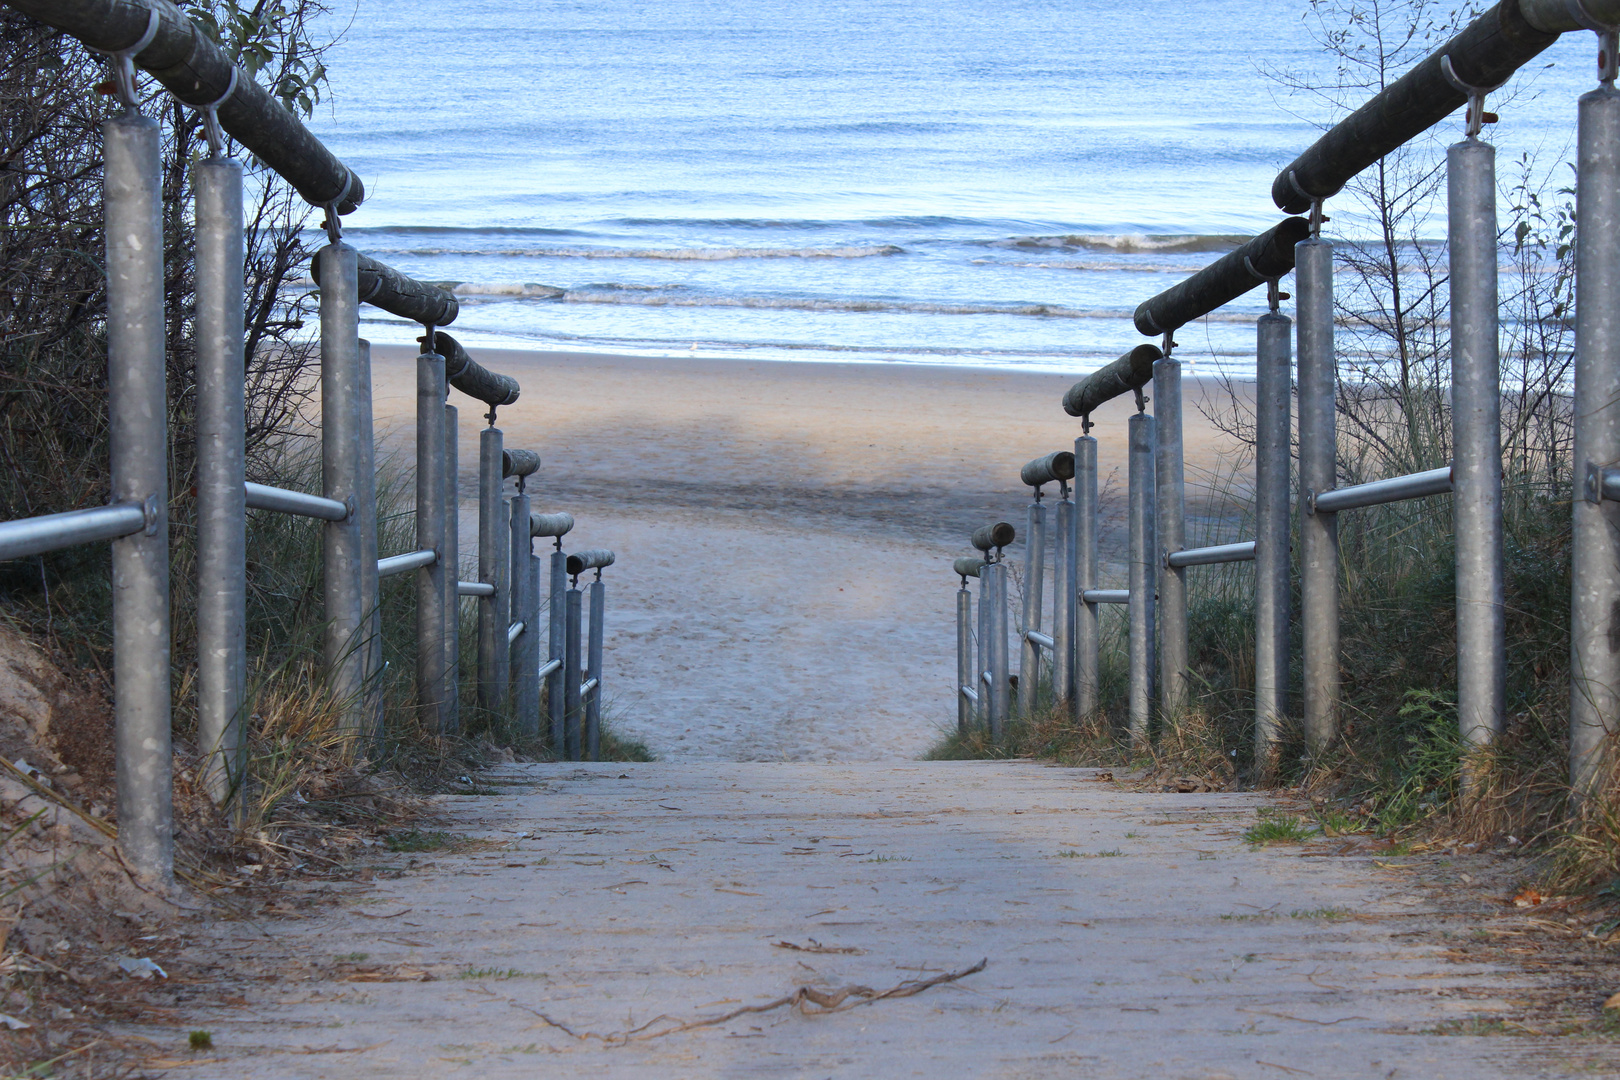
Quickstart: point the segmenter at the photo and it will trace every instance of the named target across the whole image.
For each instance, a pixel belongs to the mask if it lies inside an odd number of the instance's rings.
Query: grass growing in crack
[[[467,980],[483,979],[504,980],[531,977],[526,973],[514,968],[503,969],[497,968],[472,968],[456,974],[456,978]]]
[[[1284,843],[1303,843],[1315,835],[1315,828],[1295,815],[1261,809],[1257,823],[1242,834],[1245,842],[1255,847]]]
[[[423,830],[414,828],[390,834],[384,838],[384,845],[390,852],[411,853],[435,851],[453,851],[466,843],[469,838],[439,830]]]

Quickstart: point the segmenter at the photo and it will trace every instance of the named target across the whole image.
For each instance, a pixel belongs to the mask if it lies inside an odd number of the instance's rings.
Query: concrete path
[[[496,794],[451,800],[452,829],[487,842],[453,854],[385,855],[375,881],[302,919],[222,925],[216,943],[244,975],[235,1007],[200,1010],[188,1023],[211,1031],[216,1050],[181,1075],[244,1078],[391,1077],[1082,1077],[1469,1078],[1562,1074],[1530,1040],[1433,1034],[1445,1023],[1502,1013],[1525,977],[1451,962],[1418,931],[1443,924],[1431,905],[1373,858],[1303,858],[1299,848],[1252,850],[1239,839],[1265,801],[1251,794],[1132,794],[1088,771],[1020,763],[814,764],[658,763],[647,765],[519,765],[496,773]],[[969,969],[985,959],[985,969],[906,997],[894,996],[823,1016],[781,1007],[671,1034],[670,1029],[812,988],[824,1002],[851,985],[880,991]]]

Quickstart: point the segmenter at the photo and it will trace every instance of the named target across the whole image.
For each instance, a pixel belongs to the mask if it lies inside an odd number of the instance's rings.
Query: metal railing
[[[136,70],[151,72],[174,98],[202,112],[211,154],[195,166],[198,726],[205,785],[216,802],[228,801],[244,778],[246,696],[246,514],[254,510],[300,515],[322,521],[323,662],[327,686],[353,736],[377,737],[382,720],[379,582],[404,572],[416,573],[417,707],[429,728],[449,735],[459,730],[459,598],[473,595],[480,605],[476,700],[490,715],[514,717],[519,736],[540,737],[540,679],[549,679],[553,734],[567,698],[585,700],[586,754],[599,746],[604,610],[601,581],[594,582],[588,657],[580,651],[576,622],[565,628],[562,538],[574,525],[567,514],[533,515],[523,483],[541,464],[532,451],[504,449],[495,409],[518,401],[517,381],[483,368],[440,328],[455,322],[455,297],[357,252],[342,242],[341,217],[358,207],[366,194],[358,177],[169,0],[8,0],[11,6],[109,56],[122,113],[103,124],[111,506],[0,523],[0,558],[14,559],[80,544],[111,540],[118,831],[119,850],[135,873],[161,886],[173,878],[173,840],[164,244],[159,122],[141,113]],[[225,155],[227,133],[324,213],[328,241],[310,269],[319,288],[322,488],[318,495],[250,483],[245,478],[243,166]],[[369,343],[358,337],[361,302],[424,326],[424,351],[417,359],[415,551],[379,559]],[[480,437],[478,580],[459,581],[456,408],[446,400],[451,387],[487,405],[489,426]],[[530,549],[535,536],[554,536],[549,662],[540,664],[541,598],[539,560]],[[577,758],[582,748],[553,735],[554,748]],[[559,677],[587,662],[589,683]],[[506,478],[517,478],[516,495],[506,499]]]
[[[1292,216],[1136,308],[1134,325],[1163,346],[1144,344],[1070,388],[1062,406],[1083,423],[1074,451],[1075,506],[1070,530],[1058,529],[1058,620],[1050,638],[1066,655],[1054,658],[1054,691],[1083,719],[1096,711],[1096,604],[1125,602],[1129,609],[1131,735],[1145,742],[1155,713],[1173,722],[1188,704],[1186,568],[1230,561],[1255,562],[1255,755],[1262,777],[1274,767],[1281,724],[1288,715],[1291,414],[1296,328],[1280,310],[1279,280],[1294,272],[1298,342],[1300,579],[1303,651],[1300,707],[1308,749],[1319,754],[1340,737],[1337,513],[1401,500],[1451,494],[1456,553],[1458,724],[1466,746],[1485,747],[1503,731],[1505,664],[1495,150],[1481,139],[1485,96],[1569,31],[1594,30],[1599,38],[1599,87],[1578,102],[1573,462],[1586,490],[1573,506],[1571,781],[1580,793],[1604,776],[1612,733],[1620,731],[1620,651],[1611,646],[1620,598],[1620,467],[1620,346],[1620,228],[1620,95],[1613,92],[1620,60],[1620,0],[1502,0],[1326,133],[1276,177],[1270,191],[1277,208]],[[1447,150],[1448,232],[1454,460],[1445,468],[1339,488],[1336,461],[1333,245],[1322,237],[1323,203],[1359,173],[1466,104],[1465,138]],[[1180,371],[1173,333],[1265,283],[1269,310],[1256,320],[1256,540],[1186,550]],[[1092,411],[1125,393],[1135,393],[1138,409],[1128,424],[1130,589],[1097,590],[1097,442],[1090,434]],[[1030,602],[1026,593],[1025,669],[1035,648]],[[1154,410],[1149,415],[1143,389],[1152,383]]]

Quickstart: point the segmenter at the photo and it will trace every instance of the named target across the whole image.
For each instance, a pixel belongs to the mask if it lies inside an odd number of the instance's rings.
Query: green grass
[[[469,841],[467,837],[439,830],[423,830],[414,828],[389,834],[384,839],[384,845],[390,852],[412,853],[455,850]]]
[[[1245,842],[1256,848],[1274,844],[1303,843],[1316,834],[1315,828],[1304,820],[1294,815],[1262,809],[1259,814],[1259,820],[1242,834]]]

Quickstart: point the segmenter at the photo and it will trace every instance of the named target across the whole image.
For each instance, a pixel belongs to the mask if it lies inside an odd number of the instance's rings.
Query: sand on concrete
[[[1028,459],[1072,446],[1081,426],[1060,407],[1072,377],[956,367],[644,358],[476,349],[480,363],[519,379],[523,396],[497,417],[508,445],[538,450],[544,465],[531,490],[538,510],[569,510],[578,521],[570,547],[613,547],[620,560],[607,574],[609,613],[605,669],[609,713],[621,729],[670,759],[862,761],[916,757],[954,720],[954,557],[971,553],[966,534],[991,519],[1022,523],[1030,498],[1017,473]],[[1205,418],[1231,405],[1225,385],[1189,378],[1186,443],[1190,478],[1247,484],[1238,445]],[[1106,561],[1123,585],[1124,423],[1136,405],[1123,397],[1097,414]],[[415,406],[415,350],[378,346],[372,352],[378,430],[409,461]],[[477,435],[484,406],[459,394],[463,552],[476,552]],[[1246,402],[1251,388],[1239,383],[1232,391]]]
[[[1285,1078],[1436,1080],[1612,1074],[1613,1047],[1504,1035],[1441,1034],[1512,1010],[1511,1001],[1542,978],[1449,959],[1450,940],[1489,917],[1489,897],[1447,917],[1412,882],[1410,867],[1387,856],[1306,857],[1298,846],[1253,850],[1240,837],[1269,797],[1258,793],[1134,794],[1087,771],[1010,762],[808,764],[664,762],[644,765],[517,765],[494,774],[491,793],[448,800],[448,828],[483,842],[456,853],[377,855],[374,885],[333,885],[337,895],[294,918],[220,923],[175,960],[175,977],[203,983],[183,1023],[212,1033],[213,1047],[198,1064],[176,1059],[185,1028],[149,1028],[155,1052],[192,1076],[241,1080],[573,1076],[671,1079],[736,1077]],[[809,988],[888,987],[969,968],[984,958],[985,970],[923,993],[814,1017],[779,1008],[676,1034],[658,1033]]]

